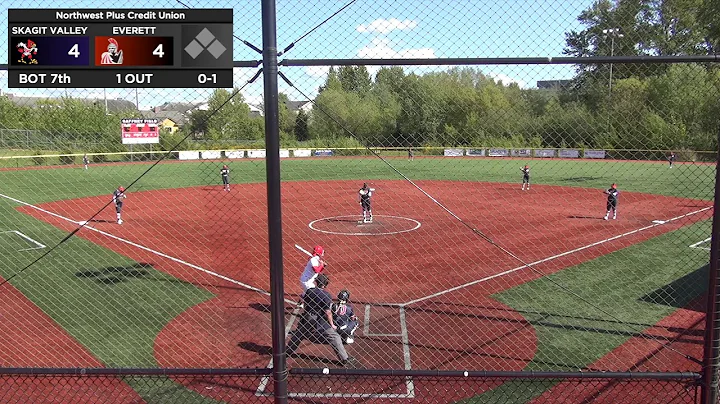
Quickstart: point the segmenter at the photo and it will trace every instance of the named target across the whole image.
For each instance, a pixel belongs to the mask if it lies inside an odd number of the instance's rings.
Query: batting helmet
[[[121,186],[119,188],[118,186],[118,190],[121,192],[124,192],[125,190],[125,188]]]
[[[337,297],[339,300],[347,302],[350,298],[350,293],[348,290],[344,289],[338,293]]]
[[[316,245],[313,250],[314,255],[316,255],[320,256],[324,255],[324,250],[322,246]]]
[[[322,273],[316,277],[315,282],[317,287],[321,288],[326,287],[329,283],[329,277]]]

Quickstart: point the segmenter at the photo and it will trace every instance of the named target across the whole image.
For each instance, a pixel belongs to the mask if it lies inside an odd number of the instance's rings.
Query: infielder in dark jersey
[[[358,192],[359,196],[359,201],[361,205],[362,209],[363,223],[372,223],[373,218],[371,206],[371,199],[374,188],[369,188],[365,182],[362,188]]]
[[[606,207],[607,212],[603,220],[608,220],[611,211],[613,211],[613,219],[617,219],[617,208],[619,192],[617,189],[617,185],[613,183],[610,188],[603,192],[608,195]]]
[[[118,224],[122,224],[123,222],[121,218],[121,214],[124,200],[127,196],[126,196],[124,187],[120,186],[113,193],[113,201],[115,205],[116,210],[117,222]]]
[[[522,191],[523,189],[524,191],[527,184],[527,189],[530,190],[530,170],[528,165],[525,165],[524,168],[520,168],[523,174],[522,185]]]
[[[86,153],[85,155],[84,153],[83,160],[84,169],[87,170],[89,165],[89,159]]]
[[[224,185],[224,190],[226,191],[230,191],[229,176],[229,171],[230,171],[227,165],[223,165],[223,167],[220,171],[223,185]]]

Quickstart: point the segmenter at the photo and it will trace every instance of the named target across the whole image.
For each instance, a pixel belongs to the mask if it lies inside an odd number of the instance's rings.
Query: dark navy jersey
[[[326,311],[331,309],[333,302],[332,296],[328,292],[323,289],[315,287],[309,289],[304,293],[303,300],[305,307],[305,312],[310,316],[317,321],[316,326],[317,330],[322,331],[331,328],[327,318]]]
[[[617,202],[619,193],[620,192],[616,189],[610,188],[604,192],[607,194],[608,194],[608,202]]]
[[[220,170],[221,176],[226,177],[228,177],[229,173],[229,168],[223,168]]]
[[[117,205],[122,204],[124,196],[124,192],[118,191],[120,190],[115,190],[113,193],[113,202]]]
[[[676,159],[676,155],[673,153],[667,158],[671,161],[674,161]]]
[[[89,160],[87,156],[84,156],[83,159],[84,164],[88,164],[89,162]]]
[[[372,194],[372,190],[369,188],[361,188],[359,191],[360,198],[361,202],[369,202],[371,198]]]
[[[333,309],[332,307],[334,321],[338,327],[345,325],[349,325],[351,321],[354,321],[354,312],[352,306],[342,303],[344,304],[333,304]]]
[[[530,169],[528,168],[521,168],[522,173],[523,171],[523,176],[525,177],[529,177],[530,173]]]

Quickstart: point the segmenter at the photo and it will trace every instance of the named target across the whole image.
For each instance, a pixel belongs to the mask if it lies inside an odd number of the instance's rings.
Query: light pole
[[[603,34],[607,37],[611,37],[611,51],[610,56],[613,57],[614,55],[614,42],[615,38],[621,38],[625,36],[621,32],[620,28],[612,28],[610,29],[603,29]],[[611,61],[610,65],[609,78],[609,96],[611,95],[612,87],[613,64]]]

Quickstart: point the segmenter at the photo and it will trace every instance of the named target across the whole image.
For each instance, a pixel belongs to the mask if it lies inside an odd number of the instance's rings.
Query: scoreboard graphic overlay
[[[8,9],[9,61],[9,88],[127,88],[131,87],[150,88],[229,88],[233,87],[233,14],[232,9],[54,9]]]

